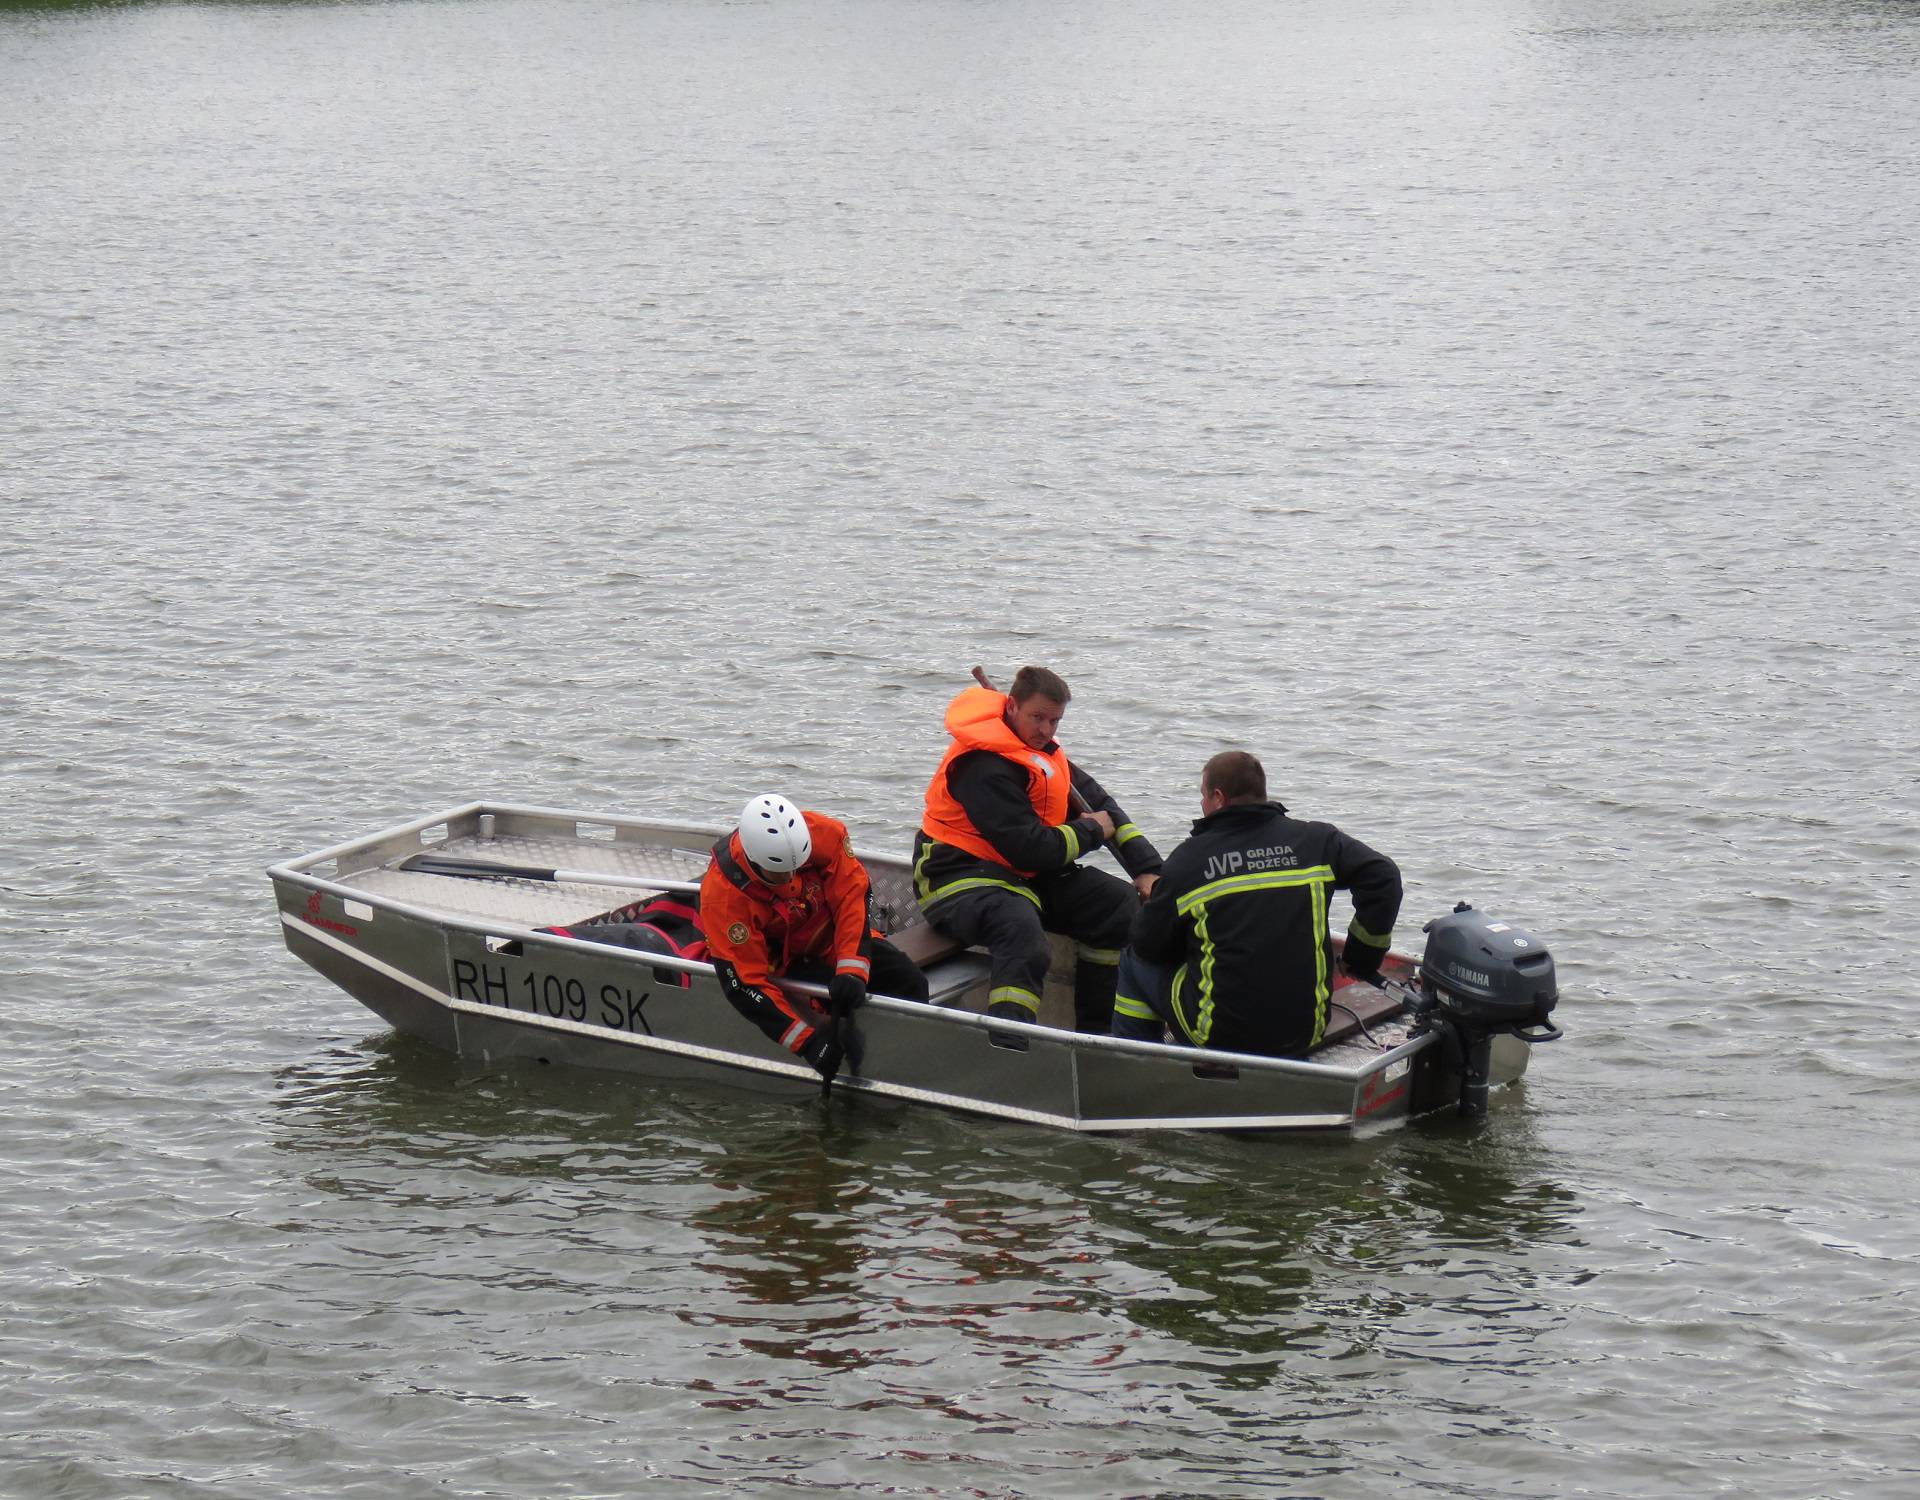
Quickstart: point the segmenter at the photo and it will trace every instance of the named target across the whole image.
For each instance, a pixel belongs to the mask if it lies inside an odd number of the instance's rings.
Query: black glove
[[[864,1003],[867,993],[866,985],[858,976],[851,973],[839,973],[834,976],[828,985],[829,1008],[832,1015],[839,1018],[846,1015]]]
[[[802,1051],[802,1056],[820,1073],[824,1086],[830,1083],[841,1068],[845,1052],[838,1024],[830,1024],[820,1028]]]

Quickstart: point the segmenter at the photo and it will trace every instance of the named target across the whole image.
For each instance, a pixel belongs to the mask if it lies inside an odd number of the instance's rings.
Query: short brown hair
[[[1045,697],[1064,706],[1070,702],[1070,692],[1064,680],[1054,672],[1042,667],[1028,665],[1022,667],[1014,678],[1008,695],[1014,703],[1023,703],[1036,695]]]
[[[1238,750],[1228,750],[1214,754],[1202,770],[1202,788],[1222,793],[1229,802],[1264,801],[1267,797],[1266,777],[1261,762],[1251,753]]]

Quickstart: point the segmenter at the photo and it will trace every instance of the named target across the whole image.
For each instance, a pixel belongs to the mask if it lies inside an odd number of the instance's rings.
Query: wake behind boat
[[[819,1090],[819,1076],[741,1019],[722,994],[711,964],[665,952],[643,952],[538,929],[585,930],[650,893],[694,893],[722,828],[475,801],[270,868],[288,949],[395,1027],[451,1053],[480,1060],[533,1059],[657,1078],[708,1078],[805,1095]],[[873,995],[853,1016],[847,1064],[832,1088],[1083,1132],[1355,1130],[1458,1104],[1466,1114],[1484,1109],[1485,1091],[1523,1075],[1532,1043],[1558,1037],[1547,1018],[1556,998],[1551,956],[1526,933],[1463,908],[1430,924],[1424,959],[1389,953],[1379,987],[1341,977],[1325,1042],[1304,1062],[1074,1033],[1045,1008],[1037,1025],[986,1017],[987,958],[948,941],[920,916],[906,859],[861,853],[872,880],[874,924],[927,973],[931,1004]]]

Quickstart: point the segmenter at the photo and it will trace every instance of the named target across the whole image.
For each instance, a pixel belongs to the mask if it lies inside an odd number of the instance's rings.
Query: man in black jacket
[[[1161,1041],[1163,1024],[1177,1043],[1270,1056],[1302,1057],[1322,1039],[1334,982],[1334,952],[1328,928],[1328,904],[1334,890],[1351,890],[1354,910],[1344,950],[1345,968],[1360,977],[1379,972],[1403,895],[1400,875],[1393,861],[1326,823],[1300,821],[1267,797],[1264,769],[1251,753],[1226,750],[1207,762],[1201,780],[1202,817],[1166,862],[1161,879],[1134,920],[1119,975],[1113,1034],[1138,1040]]]

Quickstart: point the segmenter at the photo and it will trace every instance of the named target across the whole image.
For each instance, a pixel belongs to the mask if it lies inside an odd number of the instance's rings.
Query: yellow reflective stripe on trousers
[[[1189,966],[1183,963],[1175,972],[1170,991],[1170,1006],[1179,1031],[1190,1040],[1194,1040],[1193,1029],[1181,1011],[1181,996]]]
[[[1115,1014],[1144,1021],[1153,1021],[1158,1019],[1152,1008],[1143,1001],[1127,995],[1117,994],[1115,1001]]]
[[[1176,904],[1176,911],[1183,916],[1216,897],[1248,891],[1333,883],[1333,874],[1329,866],[1321,865],[1312,867],[1241,874],[1222,878],[1196,888],[1179,897]]]
[[[1120,961],[1121,950],[1096,948],[1083,943],[1076,943],[1076,958],[1096,965],[1117,966]]]
[[[1039,997],[1021,987],[1011,986],[1002,986],[990,990],[988,996],[988,1005],[1005,1002],[1016,1004],[1037,1015],[1040,1005]]]

